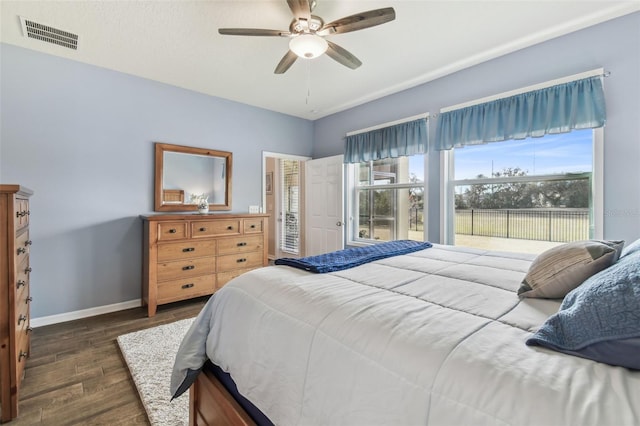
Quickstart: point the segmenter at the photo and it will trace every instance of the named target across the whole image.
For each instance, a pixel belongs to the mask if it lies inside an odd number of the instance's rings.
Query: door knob
[[[342,227],[342,222],[340,221],[339,220],[336,224],[336,226],[340,227],[341,225]]]

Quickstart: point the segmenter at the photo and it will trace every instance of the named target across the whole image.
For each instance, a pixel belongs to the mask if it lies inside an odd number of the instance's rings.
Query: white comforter
[[[329,274],[313,274],[285,266],[266,267],[240,276],[215,294],[204,308],[184,340],[176,359],[172,380],[172,394],[185,377],[187,370],[200,368],[207,357],[231,375],[241,392],[278,425],[640,425],[640,373],[526,345],[524,340],[560,306],[558,301],[517,298],[516,291],[533,257],[436,245],[429,249]]]

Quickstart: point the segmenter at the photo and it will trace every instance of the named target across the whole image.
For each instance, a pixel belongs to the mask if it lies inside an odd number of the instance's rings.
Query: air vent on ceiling
[[[46,25],[41,24],[20,16],[20,19],[24,36],[72,49],[77,51],[78,35],[65,31]]]

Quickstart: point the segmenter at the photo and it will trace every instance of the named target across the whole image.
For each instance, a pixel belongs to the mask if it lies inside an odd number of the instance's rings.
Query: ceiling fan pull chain
[[[305,103],[306,103],[307,106],[309,104],[310,92],[310,85],[311,75],[310,77],[311,69],[311,61],[306,61],[307,63],[307,91]]]

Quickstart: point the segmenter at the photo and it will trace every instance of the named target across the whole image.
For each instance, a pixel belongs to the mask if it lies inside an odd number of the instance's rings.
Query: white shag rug
[[[188,391],[172,402],[169,388],[171,373],[177,352],[183,337],[194,320],[191,318],[163,325],[118,336],[117,340],[140,396],[150,422],[152,426],[185,426],[189,424],[188,401]]]

